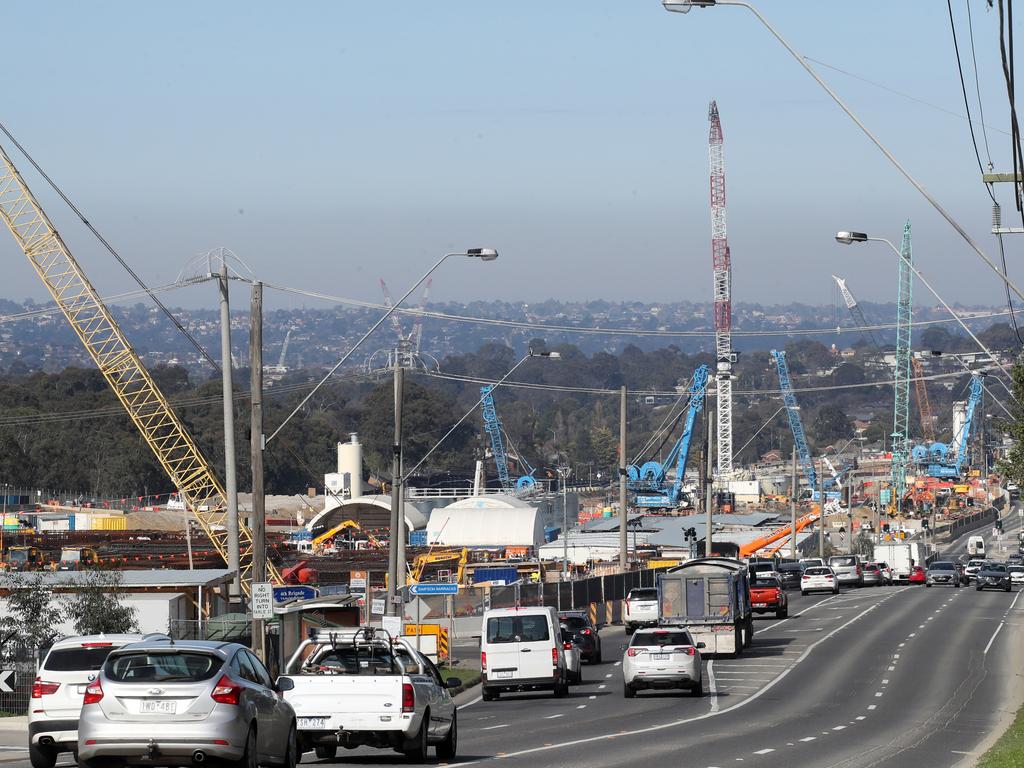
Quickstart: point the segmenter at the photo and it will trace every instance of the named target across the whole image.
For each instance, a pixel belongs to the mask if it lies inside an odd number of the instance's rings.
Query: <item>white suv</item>
[[[33,686],[28,714],[29,746],[30,758],[33,768],[53,768],[59,753],[72,751],[77,756],[78,725],[86,687],[95,680],[110,651],[144,638],[139,633],[67,637],[54,643],[41,664]]]
[[[703,696],[702,659],[699,650],[704,647],[704,643],[694,643],[690,634],[683,626],[665,626],[652,629],[642,629],[634,633],[623,657],[624,698],[634,698],[639,689],[688,689],[693,696]]]
[[[651,626],[657,624],[659,617],[658,594],[656,588],[634,588],[629,591],[623,605],[623,620],[627,634],[632,634],[639,626]]]

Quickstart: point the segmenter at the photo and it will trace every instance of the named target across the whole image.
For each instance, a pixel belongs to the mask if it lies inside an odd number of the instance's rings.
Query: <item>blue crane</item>
[[[780,383],[780,390],[782,394],[802,471],[813,496],[817,491],[817,476],[815,467],[811,457],[799,410],[785,357],[785,351],[771,350],[771,354],[776,364]]]
[[[492,393],[495,385],[485,385],[480,388],[484,428],[490,439],[491,443],[492,454],[496,465],[499,482],[503,490],[509,491],[513,489],[513,485],[508,466],[508,455],[505,445],[505,439],[504,430],[496,409]],[[515,484],[515,489],[522,489],[532,487],[536,482],[533,476],[534,469],[520,456],[520,462],[529,470],[529,474],[519,477]]]
[[[638,468],[634,465],[629,467],[627,486],[636,493],[634,501],[635,507],[651,509],[668,509],[678,507],[682,496],[682,486],[696,417],[703,409],[709,370],[708,366],[702,364],[695,370],[689,391],[690,397],[683,432],[668,454],[663,462],[649,461]],[[667,482],[667,471],[674,461],[676,468],[675,478],[670,486]]]
[[[915,463],[926,467],[926,472],[930,477],[941,478],[957,478],[961,476],[968,451],[969,442],[975,422],[975,412],[982,399],[983,389],[982,378],[974,374],[971,379],[964,422],[950,445],[939,442],[915,446],[912,452],[912,459]]]

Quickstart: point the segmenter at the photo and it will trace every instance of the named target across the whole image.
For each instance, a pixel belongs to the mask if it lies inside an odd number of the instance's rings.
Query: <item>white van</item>
[[[537,690],[553,690],[555,697],[567,696],[569,677],[560,640],[560,625],[556,608],[548,606],[494,609],[485,612],[482,623],[481,643],[482,697],[485,701],[496,700],[502,692]]]
[[[979,535],[973,535],[968,538],[967,547],[967,554],[972,557],[985,557],[986,553],[986,548],[984,538]]]

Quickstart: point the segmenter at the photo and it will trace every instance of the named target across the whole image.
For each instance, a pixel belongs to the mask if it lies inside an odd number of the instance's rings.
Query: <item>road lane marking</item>
[[[502,724],[498,725],[490,726],[482,728],[480,730],[489,730],[505,728],[510,726],[510,724]]]
[[[478,696],[470,701],[458,706],[457,709],[461,710],[471,706],[481,701],[482,701],[482,696]]]
[[[612,675],[613,674],[609,673],[605,675],[606,679],[608,679],[612,677]]]
[[[867,709],[870,710],[874,710],[876,709],[876,705],[872,704],[870,705],[868,705]]]
[[[887,679],[883,679],[882,681],[882,685],[887,685],[889,684],[889,680]]]
[[[546,716],[545,719],[553,719],[560,718],[564,716],[564,713],[558,713],[560,714],[549,715],[551,716]]]
[[[832,728],[833,731],[838,731],[846,729],[847,725],[839,725]]]
[[[857,716],[855,719],[859,721],[866,719],[866,717],[862,715],[861,716]]]
[[[761,755],[768,754],[775,751],[773,748],[766,748],[754,752],[753,754],[757,755]]]
[[[1005,623],[1000,622],[995,631],[989,640],[982,654],[986,656],[996,638],[999,633],[1003,627]]]
[[[713,668],[714,661],[710,660],[707,667],[709,687],[709,691],[711,699],[711,705],[710,712],[713,714],[719,711],[718,691],[716,683],[716,679]]]
[[[599,690],[607,688],[605,684],[602,684],[598,686],[598,688]]]
[[[875,697],[881,697],[883,696],[883,692],[875,692]]]
[[[799,741],[802,742],[808,742],[816,740],[817,736],[808,736],[810,737],[805,737],[800,739]]]
[[[591,700],[594,700],[598,697],[595,695],[590,695],[588,698]]]
[[[586,708],[587,705],[586,704],[582,704],[575,707],[578,709],[582,709]],[[594,698],[593,696],[592,698]]]

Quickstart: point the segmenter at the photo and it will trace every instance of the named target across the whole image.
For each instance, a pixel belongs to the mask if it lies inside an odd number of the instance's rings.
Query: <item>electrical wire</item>
[[[145,283],[111,244],[103,236],[68,196],[43,169],[35,159],[17,140],[4,124],[0,121],[0,129],[18,150],[69,208],[133,279],[153,302],[218,373],[221,369],[219,364],[188,331]]]
[[[969,35],[977,101],[979,113],[979,121],[989,168],[993,167],[991,155],[987,137],[987,132],[988,128],[985,123],[983,104],[980,91],[980,83],[975,48],[972,14],[970,4],[971,0],[965,0],[969,31]]]

